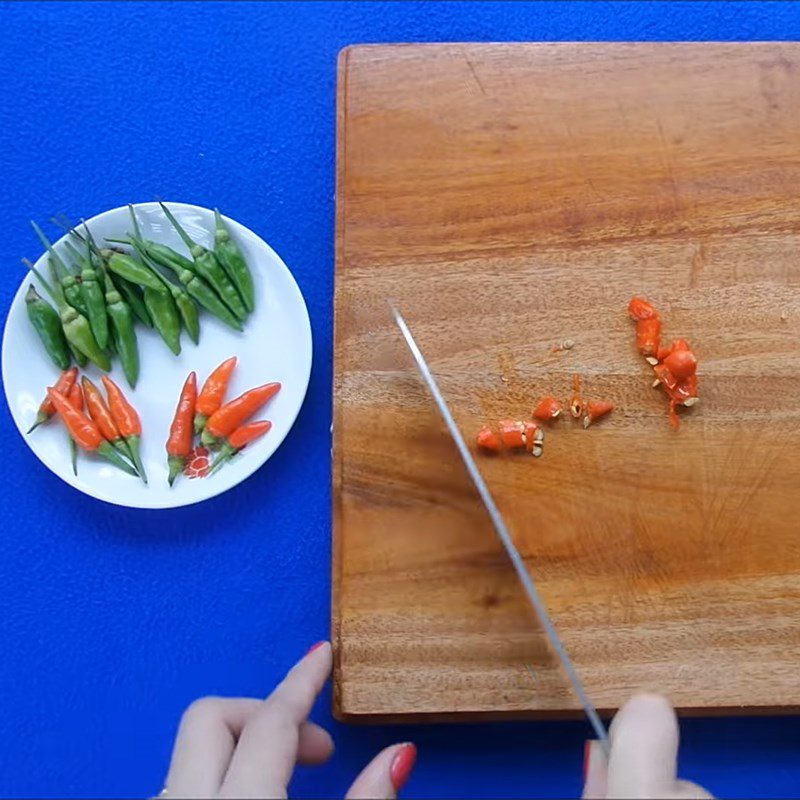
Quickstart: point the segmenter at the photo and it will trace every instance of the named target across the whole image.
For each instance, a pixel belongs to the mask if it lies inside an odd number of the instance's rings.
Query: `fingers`
[[[300,730],[330,672],[332,661],[330,644],[326,642],[306,655],[290,672],[244,727],[220,791],[221,795],[227,797],[284,797],[297,759],[300,740]],[[319,747],[319,733],[306,733],[306,737],[315,737]]]
[[[306,765],[317,765],[322,764],[329,760],[334,751],[334,743],[329,733],[322,727],[312,722],[306,722],[300,727],[298,745],[297,762]]]
[[[390,746],[379,753],[361,772],[347,792],[346,800],[393,800],[408,780],[415,764],[417,753],[416,748],[411,742]]]
[[[677,790],[674,796],[677,800],[713,800],[713,796],[706,790],[702,787],[690,781],[678,779],[677,784]]]
[[[194,702],[183,715],[175,743],[165,788],[172,797],[210,797],[218,792],[229,764],[238,738],[247,721],[263,703],[259,700],[249,699],[207,697]]]
[[[656,798],[673,796],[678,789],[677,780],[677,756],[679,737],[677,718],[671,705],[665,698],[654,695],[638,695],[629,700],[618,713],[611,726],[611,752],[608,768],[607,796],[617,798]]]
[[[584,763],[584,787],[582,795],[583,800],[602,800],[608,796],[607,786],[608,782],[608,763],[599,740],[593,740],[585,742]]]

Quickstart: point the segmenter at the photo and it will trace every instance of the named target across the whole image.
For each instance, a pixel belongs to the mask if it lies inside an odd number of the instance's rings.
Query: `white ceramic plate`
[[[118,359],[114,359],[111,375],[139,411],[143,427],[141,451],[150,484],[128,476],[96,456],[80,453],[77,477],[73,475],[64,427],[55,419],[27,436],[47,387],[55,382],[60,372],[50,360],[27,317],[23,295],[32,281],[43,298],[47,293],[32,276],[26,277],[16,294],[7,318],[2,345],[2,373],[7,401],[16,425],[33,452],[48,468],[70,485],[93,497],[118,505],[143,508],[168,508],[192,504],[220,494],[246,479],[274,453],[292,427],[303,401],[308,384],[312,358],[311,330],[307,310],[300,290],[285,264],[263,240],[240,224],[225,218],[232,236],[241,249],[253,273],[256,292],[256,309],[246,322],[244,333],[237,333],[205,311],[200,311],[201,331],[197,346],[182,332],[182,353],[176,358],[154,331],[137,324],[141,369],[136,390],[129,389]],[[255,418],[272,420],[273,426],[267,435],[246,448],[210,478],[191,480],[181,475],[170,490],[167,481],[165,443],[182,384],[191,369],[197,372],[199,386],[219,363],[235,354],[239,360],[226,396],[230,399],[250,388],[272,381],[281,381],[282,389]],[[183,254],[188,252],[156,203],[137,204],[136,209],[144,237],[169,245]],[[211,209],[169,202],[168,206],[192,238],[209,248],[213,247],[214,218]],[[128,209],[122,206],[86,221],[96,239],[123,234],[131,229]],[[91,364],[84,371],[99,386],[101,372]],[[48,275],[44,255],[36,264],[41,274]],[[55,248],[64,255],[62,239]]]

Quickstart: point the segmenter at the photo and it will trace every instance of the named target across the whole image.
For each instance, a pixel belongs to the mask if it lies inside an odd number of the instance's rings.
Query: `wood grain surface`
[[[410,324],[464,433],[471,439],[482,421],[529,416],[534,401],[546,392],[568,397],[572,374],[581,374],[586,395],[615,401],[615,414],[589,431],[564,420],[547,433],[544,456],[483,458],[480,465],[592,699],[609,711],[639,688],[666,692],[678,707],[693,712],[800,708],[800,137],[800,47],[796,44],[580,44],[400,45],[350,48],[341,55],[339,77],[337,229],[333,452],[335,709],[347,721],[575,713],[577,702],[533,616],[440,418],[387,311],[392,297]],[[635,292],[645,294],[662,310],[666,338],[688,337],[699,355],[701,404],[686,414],[680,432],[669,428],[664,395],[651,389],[648,368],[637,355],[625,304]],[[551,352],[564,337],[577,343],[569,352]]]

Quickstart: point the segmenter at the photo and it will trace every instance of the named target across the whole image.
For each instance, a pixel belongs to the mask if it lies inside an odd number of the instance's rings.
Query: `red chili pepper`
[[[230,435],[263,406],[281,389],[281,383],[270,383],[248,391],[222,406],[209,417],[202,434],[203,443],[209,446],[217,444],[219,439],[224,439]]]
[[[224,441],[219,455],[215,461],[209,474],[213,474],[216,471],[227,461],[247,445],[256,439],[264,435],[271,429],[272,425],[271,421],[256,421],[238,428]]]
[[[192,448],[193,432],[192,424],[194,419],[197,394],[196,374],[193,370],[187,378],[183,386],[175,413],[166,447],[169,471],[168,482],[171,487],[176,477],[183,469]]]
[[[197,434],[201,433],[209,417],[220,408],[232,374],[237,362],[237,357],[234,356],[221,363],[208,377],[196,401],[196,414],[194,422],[194,427]]]
[[[676,339],[669,348],[660,344],[661,328],[660,316],[650,303],[639,297],[633,297],[628,306],[629,313],[636,322],[637,347],[653,367],[656,378],[655,386],[661,385],[665,390],[669,398],[669,421],[675,428],[680,424],[676,411],[678,405],[690,406],[698,402],[697,389],[697,359],[686,339]]]
[[[541,400],[532,413],[533,417],[541,421],[548,421],[555,420],[563,412],[563,404],[552,396],[546,396]]]
[[[131,405],[117,385],[112,379],[104,374],[102,380],[107,392],[109,409],[121,435],[126,438],[133,436],[140,436],[142,431],[140,418],[135,408]]]
[[[661,362],[672,352],[672,348],[668,347],[660,346],[657,351],[656,356],[657,361]]]
[[[100,431],[102,436],[126,457],[132,460],[132,455],[125,440],[122,436],[108,406],[99,389],[87,376],[83,376],[82,382],[85,400],[89,415]]]
[[[500,441],[494,431],[488,426],[483,426],[479,431],[476,438],[477,446],[486,450],[493,452],[499,452],[501,448]]]
[[[104,374],[102,380],[107,392],[108,404],[112,417],[120,433],[125,440],[129,448],[133,462],[139,475],[146,484],[147,478],[140,454],[141,421],[136,410],[129,402],[115,382]]]
[[[580,394],[581,388],[581,382],[580,375],[575,374],[573,377],[573,394],[570,403],[570,412],[573,418],[578,419],[580,418],[583,412],[583,401]]]
[[[636,334],[637,348],[642,355],[646,357],[655,357],[659,349],[662,326],[661,320],[657,317],[653,317],[636,321]]]
[[[49,397],[50,396],[46,396],[38,408],[36,420],[26,433],[30,434],[40,425],[48,421],[55,413],[55,409]],[[78,375],[78,370],[76,366],[62,372],[54,387],[58,391],[67,397]]]
[[[642,320],[658,316],[658,312],[654,308],[648,301],[640,297],[636,296],[631,299],[628,308],[629,313],[634,320]]]
[[[83,412],[84,408],[84,396],[80,384],[74,381],[67,396],[69,404],[78,412]],[[69,436],[71,463],[74,475],[78,474],[77,466],[78,446],[73,438]]]
[[[48,388],[48,394],[57,412],[61,417],[71,437],[81,448],[90,452],[98,452],[118,467],[129,474],[136,475],[134,471],[102,436],[93,421],[82,412],[73,407],[68,399],[55,389]]]
[[[121,434],[99,389],[87,376],[83,376],[82,383],[88,411],[90,416],[97,426],[104,438],[112,443],[121,438]]]
[[[513,450],[525,449],[537,456],[541,455],[541,451],[544,433],[535,422],[508,419],[499,421],[500,441],[503,447]]]
[[[628,306],[629,315],[636,321],[636,328],[637,348],[644,357],[655,357],[659,349],[662,326],[660,316],[649,302],[640,297],[633,297]]]
[[[654,366],[654,372],[658,380],[667,393],[670,403],[669,412],[669,419],[673,427],[679,427],[680,421],[676,411],[678,406],[690,407],[698,402],[697,359],[686,340],[675,340],[670,355],[660,364]]]
[[[71,406],[70,399],[54,389],[48,388],[48,395],[56,410],[61,417],[71,436],[80,447],[88,451],[97,451],[103,440],[96,425],[80,411]]]
[[[674,348],[670,355],[664,360],[663,364],[675,377],[679,382],[685,380],[696,373],[697,365],[697,360],[694,354],[691,350],[685,349],[675,350]]]
[[[525,424],[521,421],[508,419],[499,421],[500,436],[500,440],[503,446],[509,449],[520,449],[526,447],[525,432]]]
[[[614,408],[613,402],[605,401],[597,401],[591,400],[586,403],[586,412],[583,421],[583,427],[587,428],[594,422],[610,413]]]
[[[80,412],[84,412],[84,395],[80,385],[76,381],[70,389],[67,398],[71,406],[76,410]]]

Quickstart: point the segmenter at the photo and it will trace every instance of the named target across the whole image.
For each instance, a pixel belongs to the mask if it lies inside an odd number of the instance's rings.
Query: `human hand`
[[[335,747],[329,733],[306,718],[331,671],[332,653],[328,641],[314,646],[292,669],[267,699],[207,697],[194,702],[184,713],[176,739],[163,796],[170,798],[285,798],[296,763],[311,765],[326,763]],[[349,800],[365,798],[394,798],[410,776],[416,757],[414,744],[402,743],[385,748],[360,773],[346,795]]]
[[[598,741],[591,741],[586,752],[584,798],[600,799],[607,798],[665,798],[669,799],[712,798],[711,794],[699,785],[677,778],[677,758],[679,738],[678,722],[671,704],[662,696],[643,694],[635,696],[622,707],[614,718],[610,731],[610,757],[607,761]]]

